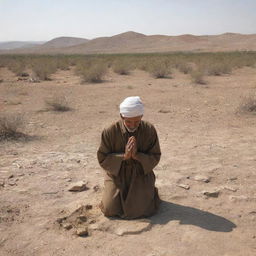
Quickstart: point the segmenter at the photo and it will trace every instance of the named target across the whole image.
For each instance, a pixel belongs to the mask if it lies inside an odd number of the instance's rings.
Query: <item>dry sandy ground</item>
[[[32,137],[28,141],[8,142],[0,142],[0,224],[0,256],[20,255],[24,256],[39,255],[75,255],[165,256],[181,255],[200,256],[220,256],[256,255],[256,137],[256,115],[239,115],[235,113],[243,96],[256,91],[256,76],[255,69],[247,68],[236,70],[230,75],[219,77],[207,77],[208,85],[195,85],[191,83],[189,76],[174,72],[172,79],[154,79],[147,73],[135,70],[130,76],[121,76],[110,72],[102,84],[81,84],[80,78],[73,75],[72,70],[59,72],[52,76],[53,80],[39,83],[20,81],[10,72],[2,68],[0,74],[3,81],[0,85],[0,111],[24,113],[27,124],[24,131]],[[103,172],[97,163],[96,154],[102,129],[119,118],[118,107],[123,98],[132,95],[140,95],[146,106],[145,119],[153,123],[158,130],[162,152],[162,158],[155,171],[157,178],[157,185],[163,202],[158,214],[146,220],[125,221],[116,219],[108,219],[102,216],[97,206],[100,200],[103,186]],[[93,205],[84,221],[84,225],[89,225],[89,236],[81,237],[74,235],[74,228],[66,230],[57,223],[57,219],[67,216],[82,205]],[[44,100],[55,93],[65,94],[74,110],[68,112],[58,113],[45,110]],[[71,192],[67,190],[72,183],[83,180],[87,182],[88,190],[80,192]],[[203,192],[213,190],[219,191],[218,197],[206,197]],[[209,178],[209,182],[195,180],[196,175],[203,175]],[[181,188],[179,184],[189,185],[189,189]]]

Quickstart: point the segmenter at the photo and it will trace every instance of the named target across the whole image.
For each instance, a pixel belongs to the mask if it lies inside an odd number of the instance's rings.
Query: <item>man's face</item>
[[[130,118],[126,117],[122,117],[121,115],[121,117],[123,120],[124,124],[128,130],[129,132],[133,132],[138,128],[142,118],[142,116],[132,117]]]

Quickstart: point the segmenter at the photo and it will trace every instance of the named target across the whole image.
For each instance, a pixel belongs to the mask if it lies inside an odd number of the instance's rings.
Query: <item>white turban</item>
[[[124,117],[129,117],[127,118],[133,117],[142,116],[144,112],[144,107],[142,102],[139,96],[131,96],[133,97],[128,97],[124,99],[124,100],[120,105],[120,114]]]

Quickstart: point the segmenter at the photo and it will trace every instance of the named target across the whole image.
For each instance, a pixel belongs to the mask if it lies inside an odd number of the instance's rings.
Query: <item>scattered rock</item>
[[[9,175],[8,179],[10,179],[14,177],[14,175],[12,174],[10,175]]]
[[[248,201],[249,198],[246,196],[242,195],[238,196],[233,196],[233,195],[229,197],[230,200],[234,202],[236,202],[239,201],[237,202],[242,201]]]
[[[190,189],[190,186],[186,184],[177,184],[177,186],[185,189],[188,190]]]
[[[219,196],[220,192],[220,190],[209,190],[207,191],[203,191],[203,195],[207,196],[208,197],[212,197],[217,198]]]
[[[17,185],[15,181],[8,181],[8,185],[13,186]]]
[[[60,226],[66,230],[74,229],[75,230],[75,234],[79,236],[87,236],[89,235],[88,228],[90,224],[90,223],[94,223],[96,222],[91,210],[93,208],[92,205],[84,205],[73,211],[70,215],[60,218],[59,217],[56,221]]]
[[[234,181],[238,179],[237,177],[230,177],[229,179],[230,181]]]
[[[84,237],[89,235],[88,230],[88,228],[86,227],[79,227],[78,229],[77,227],[76,234],[79,236]]]
[[[62,226],[64,229],[69,230],[73,228],[73,226],[69,223],[63,223]]]
[[[69,189],[67,190],[73,192],[78,192],[85,191],[89,189],[87,186],[87,185],[88,184],[83,181],[79,181],[79,182],[72,184],[71,185]]]
[[[210,182],[210,177],[209,177],[202,175],[197,175],[193,177],[193,180],[198,181],[205,182],[206,183]]]
[[[5,183],[4,179],[0,179],[0,187],[4,187]]]
[[[223,188],[230,191],[235,192],[239,189],[229,186],[224,186]]]
[[[100,190],[100,186],[99,185],[95,185],[93,188],[94,191],[96,192]]]
[[[164,113],[170,113],[172,111],[162,109],[157,112],[162,113],[166,114]]]
[[[152,225],[149,221],[136,221],[132,220],[134,221],[124,221],[120,222],[118,226],[113,229],[113,233],[119,236],[134,234],[139,234],[145,231],[147,231],[151,229]]]

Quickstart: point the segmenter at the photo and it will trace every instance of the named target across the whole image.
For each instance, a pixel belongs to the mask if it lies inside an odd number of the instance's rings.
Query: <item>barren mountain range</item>
[[[45,54],[47,53],[54,54],[58,53],[63,54],[83,54],[106,53],[142,53],[165,52],[182,51],[205,52],[228,51],[256,51],[256,34],[247,34],[227,33],[219,35],[209,35],[197,36],[188,34],[177,36],[155,35],[148,35],[150,36],[130,31],[109,37],[101,37],[90,40],[81,38],[69,37],[59,37],[40,45],[29,47],[30,46],[9,50],[0,50],[0,53],[26,53]]]

